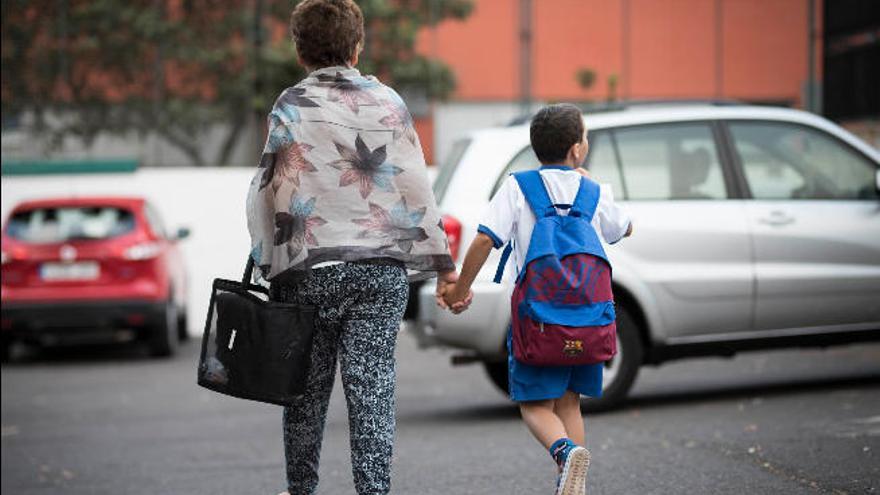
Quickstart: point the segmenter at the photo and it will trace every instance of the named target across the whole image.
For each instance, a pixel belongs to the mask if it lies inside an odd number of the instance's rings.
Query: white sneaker
[[[590,453],[587,449],[578,446],[573,448],[569,453],[563,466],[561,474],[557,486],[556,495],[584,495],[586,491],[587,472],[589,467],[591,458]]]

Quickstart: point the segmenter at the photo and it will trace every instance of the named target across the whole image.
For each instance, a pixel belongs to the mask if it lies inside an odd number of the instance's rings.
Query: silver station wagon
[[[624,400],[641,366],[690,356],[731,355],[739,351],[784,347],[825,346],[880,339],[880,152],[827,119],[792,109],[708,103],[635,105],[585,115],[591,148],[584,165],[598,182],[608,183],[634,223],[634,236],[605,249],[612,263],[618,326],[618,355],[606,364],[603,398],[587,400],[588,408],[610,408]],[[456,262],[460,263],[491,196],[509,173],[538,167],[526,124],[479,131],[456,143],[434,184]],[[442,345],[462,350],[453,356],[453,363],[482,362],[490,379],[502,390],[507,390],[505,335],[509,324],[510,282],[492,284],[500,252],[495,249],[474,285],[475,300],[469,310],[458,316],[435,307],[432,282],[412,287],[409,328],[423,347]]]

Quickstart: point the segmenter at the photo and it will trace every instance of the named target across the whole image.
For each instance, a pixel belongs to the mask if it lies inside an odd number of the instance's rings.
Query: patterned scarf
[[[263,279],[301,275],[318,263],[382,258],[396,260],[410,269],[410,280],[432,277],[434,272],[454,269],[446,237],[427,176],[423,153],[408,110],[397,93],[371,76],[362,76],[355,68],[331,67],[315,71],[297,85],[286,90],[279,96],[268,118],[268,137],[257,172],[251,182],[247,200],[247,218],[252,248],[251,255]]]

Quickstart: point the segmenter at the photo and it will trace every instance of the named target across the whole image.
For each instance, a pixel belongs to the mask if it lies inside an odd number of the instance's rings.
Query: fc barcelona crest
[[[564,345],[563,352],[565,355],[573,357],[583,353],[583,342],[580,340],[564,340]]]

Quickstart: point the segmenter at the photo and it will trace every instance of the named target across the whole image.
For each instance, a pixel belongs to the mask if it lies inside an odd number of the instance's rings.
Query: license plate
[[[40,274],[42,280],[51,281],[96,280],[100,274],[99,264],[96,262],[75,262],[73,263],[45,263],[41,265]]]

